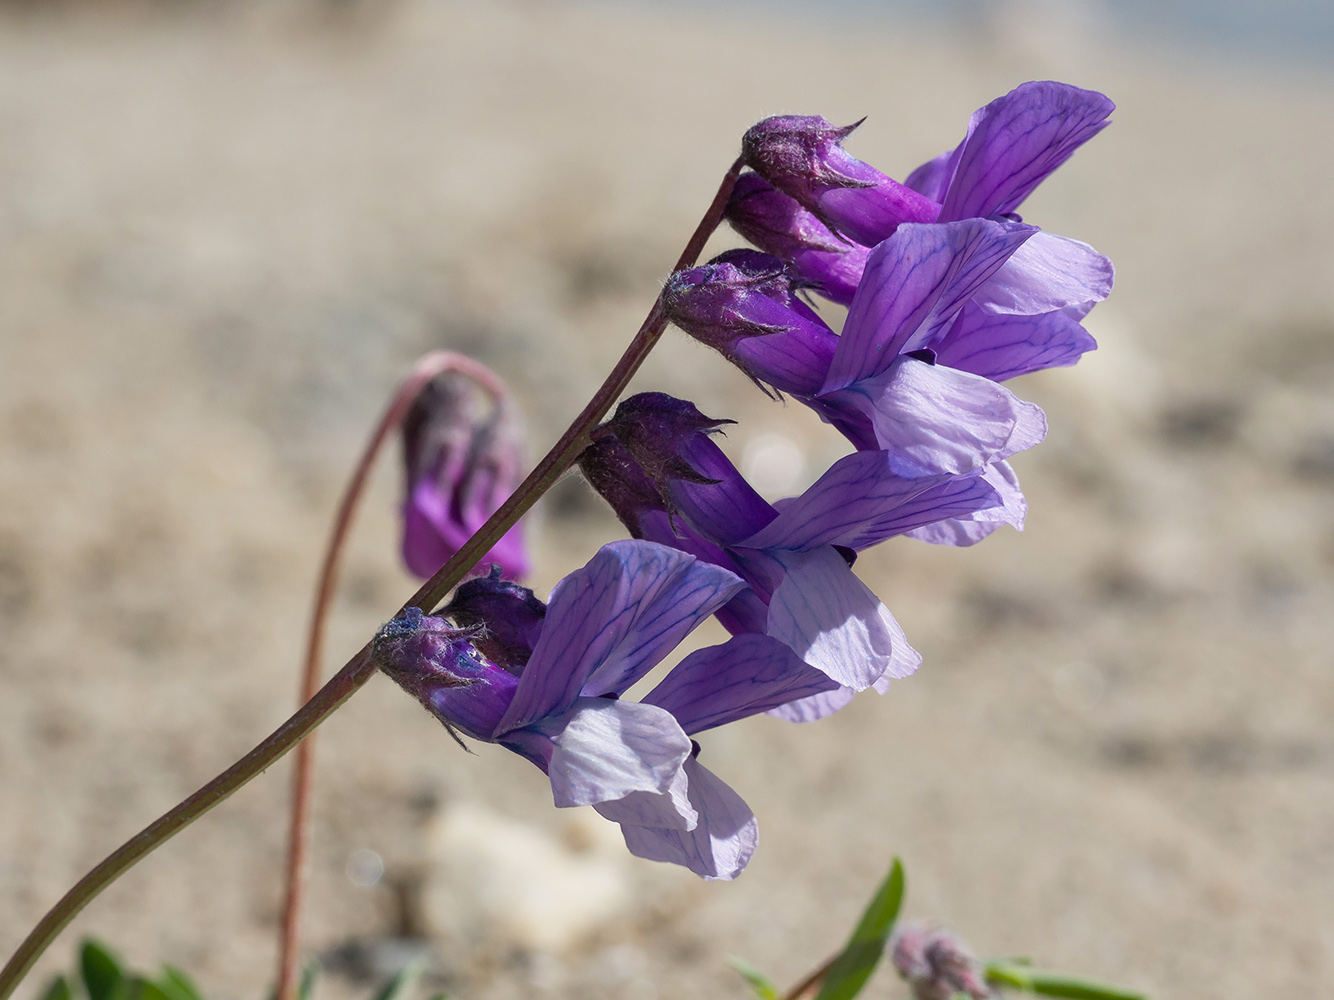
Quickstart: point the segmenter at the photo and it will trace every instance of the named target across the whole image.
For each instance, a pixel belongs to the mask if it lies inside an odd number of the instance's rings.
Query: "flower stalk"
[[[136,863],[243,786],[301,742],[377,671],[369,642],[297,712],[244,757],[122,845],[84,876],[38,923],[0,972],[0,1000],[7,1000],[28,971],[60,933],[85,906]],[[667,321],[657,301],[609,376],[565,433],[511,496],[443,567],[400,607],[400,615],[409,607],[432,609],[448,594],[535,502],[568,470],[591,439],[590,434],[618,398],[663,333]],[[739,158],[731,167],[673,269],[680,270],[692,265],[717,227],[743,164]]]

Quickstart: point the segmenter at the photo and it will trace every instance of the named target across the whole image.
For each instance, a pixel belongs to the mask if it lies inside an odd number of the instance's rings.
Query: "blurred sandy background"
[[[782,110],[868,120],[850,148],[896,177],[959,140],[971,110],[1031,77],[1102,89],[1119,103],[1114,125],[1048,181],[1024,208],[1025,219],[1090,242],[1117,261],[1118,289],[1090,318],[1101,351],[1014,387],[1049,408],[1050,439],[1017,461],[1031,504],[1029,527],[956,552],[899,540],[863,557],[858,570],[890,604],[927,661],[918,676],[810,728],[759,718],[708,736],[704,755],[760,816],[763,844],[738,883],[705,885],[686,872],[630,859],[601,819],[557,813],[538,770],[493,746],[466,757],[413,702],[379,678],[322,729],[308,943],[335,964],[324,997],[367,996],[366,980],[426,947],[435,984],[456,997],[744,997],[724,957],[739,954],[790,984],[837,946],[894,852],[908,864],[910,913],[947,921],[985,954],[1032,954],[1045,964],[1128,982],[1163,998],[1326,996],[1334,969],[1334,691],[1329,678],[1334,588],[1334,84],[1310,62],[1258,62],[1134,39],[1071,5],[970,8],[949,25],[882,14],[604,4],[347,0],[338,4],[8,6],[0,16],[0,951],[7,954],[56,897],[106,852],[258,741],[291,711],[313,573],[342,478],[398,375],[423,350],[446,345],[482,356],[522,393],[537,455],[587,398],[641,318],[751,122]],[[105,937],[141,966],[168,959],[193,971],[216,1000],[263,997],[270,985],[288,768],[283,763],[169,845],[84,912],[25,988],[30,997],[85,933]],[[807,413],[768,402],[715,356],[671,333],[635,384],[691,397],[708,413],[740,419],[726,446],[775,489],[801,487],[841,449]],[[330,644],[331,670],[413,589],[396,559],[397,466],[385,462],[352,547]],[[539,510],[538,592],[619,532],[588,491],[567,481]],[[884,974],[866,996],[904,996]]]

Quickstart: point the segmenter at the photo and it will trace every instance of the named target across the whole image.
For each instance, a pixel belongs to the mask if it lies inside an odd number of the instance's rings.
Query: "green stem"
[[[315,696],[251,752],[113,852],[79,881],[37,924],[0,973],[0,1000],[7,1000],[27,972],[58,935],[82,909],[129,868],[285,755],[373,676],[376,669],[369,641]],[[555,481],[569,468],[589,441],[589,433],[601,421],[661,336],[667,322],[657,301],[616,367],[573,424],[516,491],[454,556],[402,606],[430,610],[444,598]],[[675,271],[692,265],[719,222],[742,165],[738,159],[727,173],[713,201],[676,264]]]

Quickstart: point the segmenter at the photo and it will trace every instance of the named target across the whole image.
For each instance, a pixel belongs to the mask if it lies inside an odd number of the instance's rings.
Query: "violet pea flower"
[[[1114,105],[1104,95],[1047,80],[1024,84],[974,113],[961,145],[916,169],[903,186],[847,154],[839,144],[851,129],[837,129],[823,119],[788,116],[759,123],[748,132],[742,148],[757,174],[742,176],[728,204],[727,215],[734,228],[761,249],[791,262],[798,276],[822,294],[846,305],[851,301],[867,251],[906,222],[949,222],[972,218],[1008,218],[1040,182],[1105,126]],[[1039,231],[980,290],[955,320],[959,336],[978,344],[1006,346],[1018,341],[1035,342],[1028,366],[1000,367],[981,373],[1000,380],[1042,367],[1073,364],[1080,354],[1097,346],[1078,321],[1110,291],[1114,275],[1110,261],[1083,243]],[[931,207],[904,211],[902,188],[923,196]],[[846,186],[832,190],[828,178],[843,177]],[[810,151],[804,160],[790,155],[794,147]],[[841,251],[835,231],[846,239]]]
[[[702,619],[742,585],[734,575],[653,543],[626,541],[605,546],[588,565],[558,583],[549,606],[497,574],[463,583],[443,612],[452,621],[411,610],[382,629],[374,647],[379,666],[453,731],[506,746],[536,764],[549,776],[556,806],[590,805],[623,827],[628,848],[637,856],[681,864],[709,879],[731,879],[744,868],[756,846],[758,828],[753,814],[735,792],[698,762],[699,748],[690,735],[832,689],[834,684],[775,640],[752,635],[688,655],[640,704],[619,697],[664,657]]]
[[[496,742],[532,761],[549,776],[556,806],[588,805],[618,799],[636,791],[667,792],[691,751],[691,742],[670,713],[654,706],[623,702],[613,698],[645,675],[691,631],[744,586],[734,574],[676,550],[646,542],[628,541],[607,544],[583,567],[558,582],[542,616],[520,612],[504,631],[509,641],[492,647],[499,656],[536,638],[525,656],[494,662],[476,647],[477,627],[455,628],[442,617],[426,617],[416,608],[387,624],[376,639],[374,651],[379,667],[450,728],[478,740]],[[517,600],[500,595],[490,606],[493,620],[498,607],[514,608]]]
[[[644,393],[624,401],[579,460],[582,472],[634,536],[677,547],[737,573],[750,585],[716,614],[732,634],[764,634],[777,639],[851,693],[873,686],[883,692],[891,680],[909,676],[921,662],[888,608],[851,572],[850,561],[856,551],[938,520],[999,504],[1002,499],[982,477],[928,476],[912,478],[896,475],[882,452],[863,452],[842,458],[804,494],[775,509],[749,486],[709,436],[719,423],[704,416],[691,404],[660,393]]]
[[[984,370],[988,362],[1011,363],[1003,351],[956,338],[953,322],[964,305],[1037,230],[1017,223],[972,219],[952,223],[903,226],[869,252],[865,271],[839,337],[796,297],[774,257],[736,250],[706,265],[671,276],[662,299],[667,317],[700,341],[719,348],[754,379],[795,395],[843,433],[861,451],[884,451],[890,471],[904,477],[982,474],[1004,499],[1003,505],[922,527],[914,536],[937,543],[972,544],[1006,522],[1021,527],[1026,509],[1017,481],[1004,459],[1041,441],[1046,430],[1043,413],[982,374],[952,366],[971,355]]]

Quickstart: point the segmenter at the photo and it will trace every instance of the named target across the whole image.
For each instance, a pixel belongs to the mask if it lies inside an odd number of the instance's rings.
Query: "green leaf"
[[[304,967],[297,991],[297,1000],[310,1000],[316,980],[323,969],[318,959],[311,959]]]
[[[62,975],[57,975],[42,994],[40,1000],[72,1000],[72,990],[68,980]]]
[[[1147,1000],[1146,995],[1135,990],[1053,972],[998,962],[992,962],[986,966],[986,977],[989,983],[1027,991],[1035,994],[1072,1000]]]
[[[781,1000],[781,995],[776,985],[769,979],[748,963],[741,959],[733,957],[728,959],[728,964],[743,977],[744,977],[754,993],[761,1000]]]
[[[156,981],[157,985],[166,992],[173,996],[174,1000],[203,1000],[202,993],[191,977],[181,969],[170,965],[163,965]]]
[[[893,861],[890,872],[873,897],[844,949],[834,960],[824,978],[816,1000],[849,1000],[859,993],[879,963],[901,907],[905,885],[904,870],[897,856]]]
[[[140,977],[135,977],[127,983],[130,987],[126,994],[130,1000],[178,1000],[175,996],[154,982]]]
[[[117,993],[125,991],[128,985],[125,981],[125,974],[121,960],[105,946],[92,939],[86,939],[82,946],[80,956],[80,969],[84,985],[90,1000],[113,1000]]]
[[[422,958],[411,962],[390,980],[385,985],[376,995],[375,1000],[401,1000],[402,996],[409,991],[419,978],[425,967],[425,962]]]

